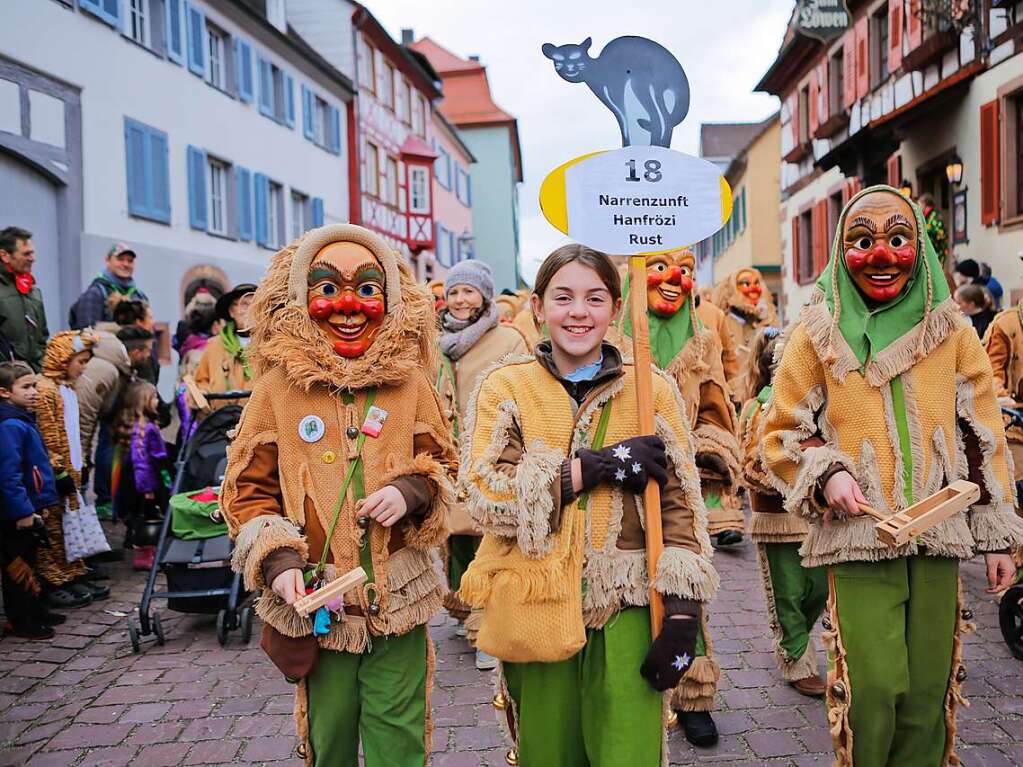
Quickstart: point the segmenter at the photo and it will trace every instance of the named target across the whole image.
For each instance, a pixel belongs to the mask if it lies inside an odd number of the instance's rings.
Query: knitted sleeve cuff
[[[656,575],[653,585],[654,589],[663,596],[671,595],[685,599],[704,603],[712,601],[716,595],[719,584],[719,576],[709,558],[697,552],[679,547],[667,546],[657,561]]]
[[[447,509],[453,501],[453,491],[447,471],[443,465],[427,453],[419,453],[409,463],[396,467],[383,478],[384,484],[394,484],[404,494],[402,487],[410,489],[414,486],[420,488],[413,501],[422,500],[420,494],[424,492],[429,498],[425,506],[414,515],[410,505],[410,515],[402,521],[404,534],[407,545],[412,548],[425,550],[443,543],[448,536]]]
[[[817,447],[809,447],[803,450],[792,485],[781,493],[785,499],[785,507],[786,511],[810,518],[822,515],[823,509],[816,496],[819,481],[827,474],[841,470],[848,471],[855,479],[856,473],[852,459],[840,450],[828,445]]]
[[[717,456],[728,469],[728,477],[724,478],[728,484],[733,484],[740,478],[739,455],[739,448],[738,443],[734,435],[712,424],[702,424],[693,431],[695,454],[708,454]]]
[[[267,556],[279,549],[293,549],[302,561],[308,560],[308,547],[304,537],[294,523],[284,517],[273,515],[260,515],[248,521],[239,528],[235,537],[235,548],[232,557],[232,568],[243,576],[244,584],[247,591],[266,587],[262,565]]]

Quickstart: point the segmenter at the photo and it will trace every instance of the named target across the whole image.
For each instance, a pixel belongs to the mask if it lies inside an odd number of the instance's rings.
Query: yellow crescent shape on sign
[[[723,174],[720,179],[722,214],[722,226],[726,225],[731,215],[733,207],[733,198],[730,186]]]
[[[605,153],[607,149],[585,154],[575,158],[557,167],[548,174],[542,183],[539,194],[540,207],[547,221],[560,231],[567,234],[569,230],[568,221],[566,188],[565,183],[565,173],[571,167],[591,157]]]

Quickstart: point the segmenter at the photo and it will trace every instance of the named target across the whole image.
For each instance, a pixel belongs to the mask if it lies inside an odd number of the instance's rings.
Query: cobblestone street
[[[123,618],[111,613],[135,610],[144,579],[122,564],[116,567],[112,599],[72,613],[51,643],[30,643],[8,638],[0,641],[0,762],[4,765],[142,765],[251,764],[296,765],[291,689],[258,648],[258,624],[251,645],[241,647],[236,631],[225,649],[218,647],[212,618],[162,612],[168,644],[159,648],[150,636],[139,655],[132,654]],[[716,718],[722,737],[717,748],[695,751],[678,732],[671,734],[671,764],[770,765],[831,764],[830,743],[822,704],[799,696],[781,682],[775,670],[753,546],[743,545],[738,552],[718,553],[715,559],[724,581],[712,620],[716,652],[723,668]],[[979,631],[967,639],[969,708],[960,713],[961,756],[966,767],[1023,764],[1023,663],[1012,660],[998,632],[996,606],[983,592],[980,562],[972,562],[963,571]],[[472,654],[442,615],[430,627],[438,649],[435,694],[434,767],[498,766],[505,764],[506,746],[492,715],[490,674],[475,671]]]

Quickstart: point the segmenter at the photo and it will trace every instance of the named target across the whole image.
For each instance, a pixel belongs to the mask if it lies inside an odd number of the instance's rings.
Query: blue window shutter
[[[303,135],[310,140],[315,140],[314,119],[314,97],[312,92],[302,83],[301,88]]]
[[[188,55],[188,65],[190,70],[201,77],[206,77],[206,48],[205,44],[206,36],[205,16],[202,10],[191,5],[187,5]]]
[[[125,136],[126,170],[128,202],[129,213],[133,215],[148,216],[149,212],[146,193],[147,185],[145,162],[147,141],[145,127],[126,119],[124,128]]]
[[[335,154],[340,154],[340,137],[339,110],[335,107],[329,106],[329,138],[328,146],[331,152]]]
[[[269,247],[267,210],[267,203],[269,195],[268,180],[264,174],[256,173],[254,177],[255,197],[255,235],[257,243],[262,246]]]
[[[314,197],[312,200],[312,227],[320,227],[324,225],[324,210],[322,198]]]
[[[150,210],[153,219],[170,224],[170,216],[169,156],[167,134],[150,128],[148,132],[148,171],[147,176],[149,182]]]
[[[85,11],[97,17],[112,26],[119,26],[120,18],[120,0],[80,0],[80,7]]]
[[[294,79],[289,73],[283,73],[284,85],[284,120],[286,125],[291,128],[295,127],[294,81]]]
[[[257,55],[257,66],[259,86],[259,112],[267,117],[274,118],[273,82],[270,62]]]
[[[250,241],[253,236],[253,210],[251,173],[247,168],[235,165],[236,190],[238,231],[239,240]]]
[[[461,167],[456,160],[454,164],[455,190],[455,195],[457,200],[462,201],[463,197],[462,188],[462,176]]]
[[[180,65],[183,64],[184,40],[183,6],[185,0],[165,0],[165,7],[166,17],[165,24],[166,28],[164,36],[168,59]]]
[[[472,203],[472,194],[471,175],[466,172],[465,179],[466,195],[465,204],[470,207]]]
[[[189,216],[190,226],[195,229],[203,230],[207,229],[206,180],[206,152],[191,145],[187,149]]]
[[[253,74],[251,45],[246,41],[235,37],[236,75],[239,99],[246,104],[253,100]]]

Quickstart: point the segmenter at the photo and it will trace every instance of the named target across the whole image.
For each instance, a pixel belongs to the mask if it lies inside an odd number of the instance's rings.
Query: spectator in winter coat
[[[2,329],[17,358],[27,362],[37,373],[40,369],[49,335],[42,296],[31,273],[35,258],[31,232],[17,227],[8,227],[0,232],[0,315],[4,320]]]
[[[97,275],[71,308],[69,322],[72,329],[81,329],[95,326],[96,323],[113,321],[113,307],[122,300],[127,299],[149,303],[148,297],[135,285],[134,276],[136,252],[123,243],[116,243],[109,251],[105,261],[105,268]]]
[[[40,511],[59,503],[48,455],[32,413],[36,398],[36,373],[24,362],[0,363],[0,568],[2,572],[2,591],[7,622],[3,632],[27,639],[48,639],[53,637],[52,625],[64,622],[64,616],[47,611],[40,596],[42,590],[34,572],[39,544],[43,538]]]

